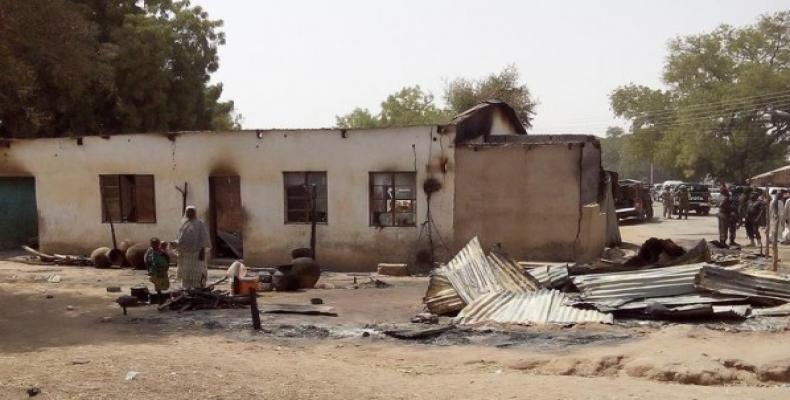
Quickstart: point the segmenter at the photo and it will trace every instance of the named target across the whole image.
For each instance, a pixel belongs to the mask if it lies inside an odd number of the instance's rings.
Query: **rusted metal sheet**
[[[446,276],[434,272],[431,276],[426,294],[423,300],[430,312],[437,315],[453,315],[465,307],[466,303],[461,298],[458,293],[452,286]]]
[[[732,295],[745,296],[757,299],[764,299],[783,302],[790,302],[790,280],[775,277],[759,276],[712,266],[705,266],[699,273],[696,279],[695,283],[698,288],[727,295]]]
[[[519,266],[525,268],[527,273],[528,273],[538,281],[543,288],[558,288],[566,284],[570,279],[567,263],[542,263],[518,262]]]
[[[616,309],[620,306],[635,300],[650,298],[657,298],[693,294],[697,292],[694,282],[696,276],[705,265],[705,263],[693,264],[644,270],[574,276],[573,282],[581,292],[579,299],[584,303],[592,304],[600,310],[610,311]]]
[[[493,292],[507,290],[515,292],[526,292],[535,290],[539,288],[539,283],[515,263],[493,254],[487,257],[482,250],[478,238],[474,237],[449,263],[437,269],[436,273],[446,277],[463,301],[468,304],[482,295]]]
[[[539,324],[571,324],[588,322],[607,323],[613,323],[613,316],[594,310],[586,310],[564,305],[566,298],[565,294],[557,290],[543,289],[535,292],[517,293],[506,291],[493,292],[483,295],[478,298],[461,311],[454,321],[456,324],[467,325],[489,322],[524,325]]]

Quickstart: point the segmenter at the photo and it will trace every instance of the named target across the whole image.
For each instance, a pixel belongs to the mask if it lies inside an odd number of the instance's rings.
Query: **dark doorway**
[[[6,249],[17,248],[22,245],[37,245],[38,226],[35,187],[35,180],[31,177],[0,177],[0,249]]]
[[[241,202],[240,187],[240,178],[236,176],[213,176],[209,178],[212,239],[214,246],[214,258],[226,258],[239,259],[243,257],[243,239],[244,215]]]

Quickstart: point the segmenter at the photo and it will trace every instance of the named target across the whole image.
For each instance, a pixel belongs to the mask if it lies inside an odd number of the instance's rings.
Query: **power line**
[[[713,103],[699,103],[696,107],[684,106],[679,107],[669,110],[665,110],[653,112],[640,112],[632,118],[645,117],[659,117],[674,114],[682,111],[691,114],[695,114],[711,112],[719,112],[736,111],[744,107],[760,107],[773,105],[775,103],[790,100],[790,94],[770,99],[765,99],[750,103],[729,104]]]
[[[728,118],[720,114],[710,114],[706,115],[700,114],[688,116],[680,116],[676,118],[669,116],[655,119],[651,121],[647,121],[647,124],[666,128],[688,125],[692,125],[698,122],[710,121],[719,118]],[[612,126],[611,121],[607,122],[594,122],[562,125],[546,129],[544,131],[558,132],[565,131],[574,131],[595,129],[602,128],[607,128]],[[745,111],[750,112],[763,110],[761,106],[756,108],[742,109],[737,111]],[[775,104],[779,107],[790,107],[790,98],[783,103]],[[752,121],[750,122],[767,123],[770,121]],[[632,120],[629,125],[634,125]]]
[[[747,102],[753,99],[760,99],[760,101],[773,101],[768,99],[782,98],[790,96],[790,89],[776,92],[774,92],[762,95],[758,95],[726,99],[719,102],[715,102],[711,101],[707,102],[694,103],[684,106],[685,109],[690,109],[703,108],[726,105],[732,105]],[[677,110],[668,110],[665,108],[660,109],[646,110],[640,112],[640,114],[670,112],[674,112]]]

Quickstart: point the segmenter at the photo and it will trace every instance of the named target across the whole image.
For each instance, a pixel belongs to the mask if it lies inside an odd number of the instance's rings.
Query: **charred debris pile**
[[[743,261],[738,254],[713,254],[704,239],[688,251],[667,239],[650,239],[629,258],[617,249],[610,249],[609,255],[618,254],[618,260],[604,259],[591,265],[517,262],[496,253],[485,254],[477,238],[473,238],[452,260],[434,271],[424,301],[428,315],[453,316],[452,322],[457,325],[473,325],[486,323],[523,325],[597,323],[611,323],[622,318],[681,320],[708,319],[743,319],[763,316],[790,315],[790,279],[755,268],[755,264]]]

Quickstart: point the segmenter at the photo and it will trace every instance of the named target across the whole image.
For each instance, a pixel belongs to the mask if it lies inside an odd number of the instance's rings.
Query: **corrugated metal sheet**
[[[786,302],[790,302],[790,280],[778,278],[752,275],[737,271],[729,270],[720,267],[706,266],[700,272],[696,280],[696,286],[703,289],[722,294],[732,295],[747,296],[753,298],[765,299]]]
[[[570,281],[567,263],[544,263],[518,262],[519,266],[525,268],[527,273],[528,273],[538,281],[543,288],[558,288]]]
[[[515,293],[507,291],[493,292],[481,296],[471,303],[461,311],[454,321],[456,324],[467,325],[488,322],[528,325],[535,324],[570,324],[588,322],[613,323],[613,318],[611,314],[606,314],[593,310],[585,310],[563,305],[566,299],[565,294],[557,290],[542,289],[538,291],[526,293]]]
[[[430,312],[439,315],[444,315],[453,314],[463,309],[466,305],[457,292],[452,286],[446,276],[434,273],[431,276],[428,288],[425,296],[423,300]]]
[[[768,308],[762,308],[760,309],[756,308],[752,310],[751,315],[757,317],[761,317],[766,316],[770,317],[785,316],[790,316],[790,304],[785,304],[780,306]]]
[[[613,310],[624,304],[634,300],[649,298],[694,294],[697,290],[694,285],[695,277],[705,264],[693,264],[644,270],[574,276],[573,282],[581,292],[580,297],[581,302],[595,305],[600,310]]]
[[[436,273],[447,277],[447,278],[463,301],[468,304],[482,295],[493,292],[508,290],[516,292],[524,292],[536,290],[540,286],[536,281],[513,262],[494,255],[486,257],[480,245],[478,238],[474,237],[449,263],[437,269]]]
[[[690,305],[712,304],[731,303],[743,303],[748,298],[741,296],[727,296],[701,293],[696,294],[665,297],[658,297],[632,301],[621,305],[617,307],[617,311],[645,309],[648,305],[656,303],[671,307]]]
[[[655,304],[644,311],[646,316],[650,316],[654,318],[684,319],[709,318],[713,317],[724,318],[747,318],[751,312],[751,307],[748,305],[734,305],[716,306],[709,304],[692,304],[669,308],[662,305]]]

